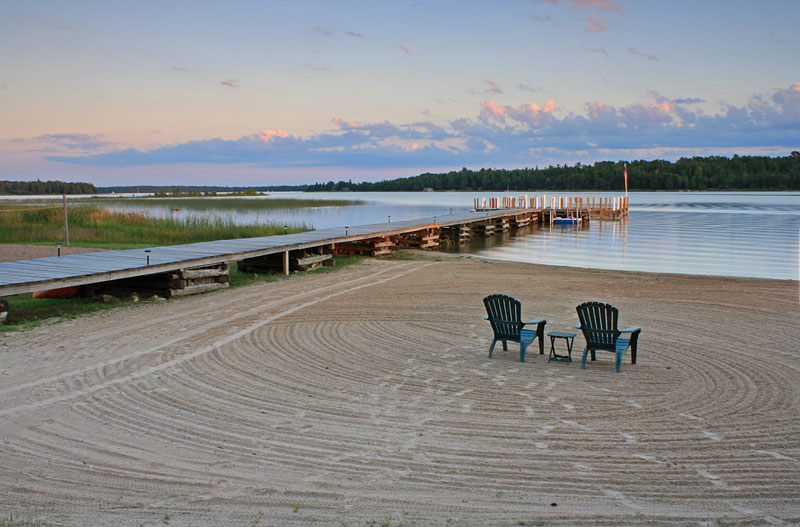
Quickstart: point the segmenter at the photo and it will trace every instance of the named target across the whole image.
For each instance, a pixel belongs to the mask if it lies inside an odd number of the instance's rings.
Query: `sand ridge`
[[[28,520],[41,518],[53,525],[157,525],[168,515],[170,525],[362,525],[372,522],[411,525],[609,525],[798,524],[800,520],[800,368],[797,364],[800,320],[797,282],[615,272],[484,261],[468,258],[368,262],[330,274],[306,276],[173,301],[124,308],[0,337],[0,508]],[[643,327],[638,365],[626,361],[615,375],[611,353],[580,370],[581,336],[577,337],[573,364],[547,363],[546,357],[530,351],[526,364],[518,362],[518,346],[487,359],[491,332],[483,317],[482,297],[498,291],[522,299],[525,318],[547,317],[547,330],[567,330],[576,322],[574,307],[585,300],[606,300],[620,308],[622,324]]]

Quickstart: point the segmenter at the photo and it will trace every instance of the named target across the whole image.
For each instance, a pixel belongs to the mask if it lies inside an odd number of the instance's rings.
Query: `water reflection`
[[[798,263],[800,219],[783,215],[765,215],[754,222],[753,216],[731,213],[710,215],[694,213],[631,212],[629,221],[614,222],[596,220],[581,228],[567,227],[534,227],[490,241],[477,240],[457,250],[486,258],[578,267],[675,273],[798,279]]]

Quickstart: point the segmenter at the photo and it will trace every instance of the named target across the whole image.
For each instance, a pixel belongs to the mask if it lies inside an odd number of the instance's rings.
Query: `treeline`
[[[239,186],[193,186],[177,185],[167,186],[145,185],[131,185],[129,186],[108,186],[99,188],[100,193],[152,193],[160,195],[180,193],[189,195],[211,195],[224,192],[243,193],[281,191],[305,191],[309,185],[278,185],[247,187]]]
[[[560,165],[543,168],[462,170],[445,173],[425,173],[417,176],[377,182],[354,183],[350,181],[319,183],[308,187],[308,191],[421,191],[427,189],[438,191],[504,190],[576,190],[617,191],[624,190],[623,162],[602,161],[589,165],[577,164],[573,166]],[[731,158],[717,156],[682,158],[675,162],[660,160],[627,162],[628,189],[646,191],[671,190],[800,190],[800,152],[795,151],[786,157],[741,156],[735,155]]]
[[[13,195],[28,195],[93,194],[98,193],[98,189],[93,185],[88,183],[73,183],[57,181],[38,181],[0,181],[0,194]]]

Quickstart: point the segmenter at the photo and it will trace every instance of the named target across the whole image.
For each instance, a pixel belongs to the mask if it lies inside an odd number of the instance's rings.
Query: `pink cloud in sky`
[[[266,143],[272,142],[278,138],[289,138],[300,139],[297,135],[293,134],[289,134],[288,132],[281,130],[273,130],[265,129],[258,135],[261,140]]]
[[[499,105],[496,101],[491,100],[481,102],[482,111],[488,112],[491,116],[498,117],[504,117],[506,113],[506,108]]]
[[[615,11],[620,12],[624,10],[623,6],[617,4],[612,0],[571,0],[572,4],[577,8],[583,10],[595,9],[603,11]],[[534,2],[541,2],[553,4],[558,4],[560,0],[531,0]]]
[[[604,55],[609,58],[611,57],[605,48],[591,48],[583,47],[584,51],[590,52],[593,53],[598,53]]]
[[[502,91],[498,86],[497,84],[492,81],[486,79],[485,83],[491,87],[486,91],[493,93],[502,93]]]
[[[219,82],[221,84],[229,87],[236,88],[238,87],[238,81],[235,79],[227,79]]]
[[[330,120],[335,125],[341,128],[357,128],[359,127],[358,123],[354,122],[348,122],[339,117],[335,117]]]
[[[593,119],[598,119],[602,112],[604,105],[602,102],[598,101],[593,103],[589,102],[585,103],[586,112],[587,116]]]
[[[590,16],[585,19],[587,23],[586,32],[604,32],[608,30],[608,24],[605,20],[596,18],[592,16]]]
[[[580,9],[597,9],[603,11],[615,11],[620,12],[624,10],[624,7],[616,4],[611,0],[572,0],[573,4]]]
[[[547,120],[552,119],[552,113],[556,107],[556,103],[552,100],[547,100],[542,107],[535,103],[524,104],[517,107],[510,106],[502,106],[493,100],[481,101],[481,118],[485,121],[491,119],[497,121],[504,122],[507,118],[520,123],[530,126],[538,126]]]
[[[50,151],[97,151],[116,146],[116,142],[104,139],[103,134],[69,133],[58,133],[54,134],[46,134],[31,138],[17,138],[9,140],[13,143],[17,143],[30,146],[33,150]]]
[[[653,61],[657,61],[658,59],[659,58],[655,55],[651,54],[647,54],[641,53],[638,49],[634,47],[630,47],[629,50],[632,54],[637,55],[641,55],[648,59],[649,60]]]
[[[410,54],[410,49],[403,45],[398,45],[398,48],[406,54]]]

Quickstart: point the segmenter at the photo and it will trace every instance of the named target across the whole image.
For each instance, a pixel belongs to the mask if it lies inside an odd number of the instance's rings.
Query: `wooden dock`
[[[551,224],[556,217],[579,217],[588,222],[590,217],[612,218],[624,215],[616,202],[600,202],[553,198],[549,203],[525,197],[504,199],[501,208],[487,208],[485,203],[477,203],[474,211],[406,221],[317,230],[302,233],[206,242],[144,249],[108,251],[59,256],[14,262],[0,262],[0,298],[26,293],[78,286],[93,294],[133,291],[170,297],[227,287],[230,264],[236,261],[240,270],[248,272],[281,272],[285,274],[331,264],[334,255],[385,256],[400,248],[437,249],[440,245],[465,243],[474,237],[485,237],[534,224]],[[627,199],[619,205],[627,216]],[[490,205],[499,205],[491,197]]]
[[[531,222],[536,212],[502,211],[475,211],[414,220],[318,230],[292,234],[206,242],[144,249],[105,251],[0,263],[0,298],[20,294],[76,286],[101,286],[106,289],[159,290],[166,296],[175,296],[227,286],[228,265],[234,261],[248,271],[276,271],[288,274],[294,270],[302,270],[325,264],[333,255],[386,255],[401,247],[436,248],[442,243],[454,243],[448,233],[443,239],[442,233],[456,232],[455,243],[460,243],[479,232],[495,233],[495,226],[521,221],[510,219],[525,216]],[[202,273],[186,273],[191,270],[206,270]]]
[[[594,197],[557,196],[549,195],[536,196],[520,195],[515,197],[507,196],[503,197],[475,198],[474,207],[476,211],[497,211],[514,209],[524,211],[529,210],[536,211],[545,223],[552,223],[554,219],[561,217],[579,217],[585,219],[597,219],[620,220],[627,218],[629,209],[629,198],[621,196]]]

